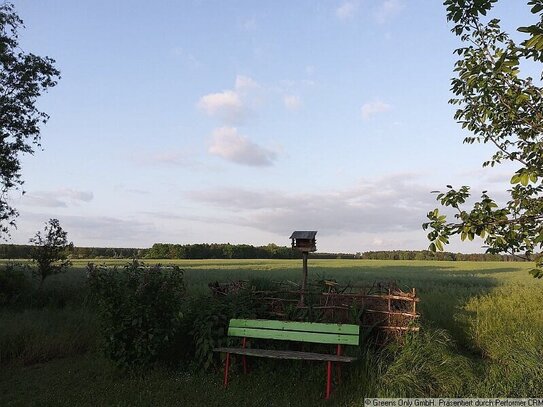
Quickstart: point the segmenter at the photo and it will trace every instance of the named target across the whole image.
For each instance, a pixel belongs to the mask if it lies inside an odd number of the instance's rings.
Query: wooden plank
[[[388,314],[387,312],[388,325],[391,325],[391,319],[390,315],[391,307],[391,298],[390,300],[391,291],[389,287],[388,292],[389,297],[387,301],[388,301]]]
[[[258,357],[262,357],[280,359],[303,360],[324,361],[341,362],[348,363],[357,359],[355,357],[334,355],[330,354],[323,354],[308,352],[292,351],[274,350],[243,348],[233,348],[221,347],[213,349],[215,352],[219,352],[235,354]]]
[[[265,339],[284,340],[315,343],[332,344],[359,345],[359,335],[352,335],[325,333],[321,333],[294,331],[275,330],[233,327],[229,327],[228,332],[228,336],[244,337]]]
[[[263,297],[261,298],[262,300],[273,301],[288,302],[295,303],[299,302],[299,299],[285,299],[277,297]]]
[[[411,313],[409,312],[391,311],[379,310],[368,309],[364,309],[362,312],[387,314],[396,315],[406,316],[416,318],[420,317],[420,315]]]
[[[368,299],[391,299],[395,300],[411,302],[415,301],[416,302],[421,302],[419,297],[412,298],[410,293],[409,296],[388,295],[388,294],[381,295],[365,294],[354,294],[332,293],[328,293],[324,292],[320,295],[327,296],[331,296],[351,298]]]
[[[231,319],[230,322],[229,327],[238,328],[252,328],[276,330],[289,331],[311,332],[318,333],[331,333],[338,334],[359,335],[359,326],[351,324],[310,323],[306,322],[287,321],[265,320]]]
[[[382,329],[391,330],[410,331],[419,331],[421,327],[408,327],[388,326],[382,326],[376,325],[378,326],[372,325],[363,325],[361,326],[367,328]]]

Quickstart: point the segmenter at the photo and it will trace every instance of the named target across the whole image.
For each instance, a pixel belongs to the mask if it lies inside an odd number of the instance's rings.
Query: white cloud
[[[21,203],[26,206],[45,207],[67,207],[71,205],[77,205],[82,202],[90,202],[93,198],[93,193],[89,191],[81,191],[68,188],[63,188],[52,191],[33,191],[29,192],[23,196]]]
[[[236,77],[234,89],[209,94],[201,97],[196,106],[210,116],[215,117],[228,124],[238,124],[244,121],[250,110],[258,105],[258,91],[260,87],[258,83],[248,76],[239,75]]]
[[[383,246],[384,242],[384,240],[383,239],[379,237],[375,237],[372,241],[372,244],[375,246]]]
[[[252,90],[257,89],[259,88],[259,84],[254,80],[251,78],[247,76],[241,75],[237,75],[236,77],[235,84],[235,88],[237,92],[244,92]]]
[[[198,103],[198,107],[204,111],[210,116],[217,117],[228,122],[238,122],[244,115],[245,109],[240,97],[235,91],[230,90],[226,90],[222,92],[209,94],[201,97]]]
[[[106,216],[100,216],[88,215],[84,216],[74,215],[60,215],[53,213],[44,213],[22,212],[18,222],[18,227],[14,237],[15,242],[23,243],[28,241],[26,236],[30,236],[38,230],[46,219],[53,218],[58,218],[63,228],[68,234],[68,238],[77,246],[100,246],[105,247],[109,246],[124,247],[148,247],[161,236],[160,231],[150,222],[143,221],[139,218],[121,218]]]
[[[513,163],[506,162],[501,164],[501,168],[491,167],[484,167],[465,169],[458,172],[458,177],[465,180],[464,183],[467,183],[473,186],[473,182],[477,182],[482,189],[484,185],[490,184],[498,184],[503,186],[503,189],[507,189],[511,187],[510,180],[512,176],[517,169],[517,166]]]
[[[376,101],[372,102],[369,102],[362,105],[361,112],[363,120],[368,120],[372,117],[377,114],[386,112],[391,110],[392,106],[388,104],[381,101]]]
[[[60,194],[60,195],[72,200],[77,201],[90,202],[93,198],[93,193],[89,191],[82,191],[74,190],[69,188],[65,188],[58,191],[56,192]]]
[[[142,195],[149,195],[150,193],[150,191],[145,190],[137,188],[126,188],[125,191],[133,194]]]
[[[117,242],[124,243],[129,239],[133,242],[136,238],[149,240],[149,236],[154,231],[156,235],[156,228],[150,223],[132,219],[125,219],[103,216],[65,216],[60,219],[67,231],[69,230],[71,235],[75,241],[82,240],[94,240],[102,242]]]
[[[356,1],[351,0],[343,2],[337,9],[336,7],[335,13],[336,17],[341,20],[345,20],[352,19],[355,15],[359,7],[359,3]]]
[[[284,98],[284,104],[287,109],[292,111],[297,110],[302,106],[302,103],[300,97],[293,95],[285,95]]]
[[[362,182],[352,188],[305,193],[289,193],[278,190],[252,190],[240,188],[228,188],[193,191],[187,194],[190,199],[231,212],[233,216],[231,222],[239,226],[249,226],[259,230],[282,234],[297,228],[302,229],[307,228],[321,231],[326,234],[361,233],[379,234],[382,239],[381,234],[420,231],[427,212],[435,207],[435,196],[430,193],[430,187],[417,182],[414,176],[407,174],[399,174],[370,181]]]
[[[392,18],[399,14],[405,7],[405,6],[402,0],[384,0],[378,9],[375,14],[375,18],[378,23],[383,24],[390,20]]]
[[[254,143],[244,136],[238,133],[237,129],[233,127],[229,127],[225,126],[214,130],[211,144],[208,150],[210,154],[216,155],[224,159],[238,164],[252,166],[271,166],[276,158],[277,153],[269,149],[260,146]]]
[[[197,158],[195,152],[185,151],[162,151],[152,153],[148,152],[144,154],[144,153],[135,154],[130,157],[131,161],[138,165],[155,166],[172,166],[192,168],[195,169],[204,167],[202,163]]]

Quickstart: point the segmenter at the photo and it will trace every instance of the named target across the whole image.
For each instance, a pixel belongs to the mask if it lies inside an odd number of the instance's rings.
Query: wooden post
[[[414,287],[412,290],[413,297],[412,300],[413,301],[412,306],[412,310],[413,314],[412,321],[415,321],[416,317],[416,290]]]
[[[303,306],[305,305],[304,298],[305,293],[307,285],[308,269],[307,265],[308,257],[308,252],[303,251],[305,252],[302,252],[303,260],[303,275],[300,300],[300,305]]]
[[[388,292],[388,313],[387,318],[388,322],[388,326],[391,326],[391,297],[390,299],[391,294],[391,290],[389,287]]]

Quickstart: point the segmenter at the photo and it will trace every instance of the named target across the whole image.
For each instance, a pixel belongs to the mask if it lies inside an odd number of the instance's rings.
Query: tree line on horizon
[[[216,243],[184,244],[155,243],[149,248],[82,247],[70,245],[66,249],[68,257],[72,259],[208,259],[297,259],[301,258],[301,253],[287,246],[281,246],[271,243],[265,246],[256,246],[245,244]],[[510,255],[506,255],[482,253],[470,253],[434,252],[427,250],[383,250],[352,253],[312,253],[311,258],[328,259],[360,259],[383,260],[426,260],[449,261],[517,261],[522,260]],[[0,244],[0,259],[31,259],[34,245]]]

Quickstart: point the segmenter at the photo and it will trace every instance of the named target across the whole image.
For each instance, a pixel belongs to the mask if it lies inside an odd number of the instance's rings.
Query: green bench
[[[348,324],[315,323],[301,322],[290,322],[271,320],[232,319],[229,324],[227,336],[243,338],[241,347],[224,347],[214,348],[216,352],[226,353],[224,380],[224,386],[228,386],[228,373],[230,366],[230,354],[242,355],[243,372],[247,373],[246,356],[268,358],[302,360],[322,361],[326,362],[327,376],[325,398],[330,398],[332,375],[332,363],[337,364],[338,368],[340,363],[348,363],[357,359],[353,357],[341,355],[343,345],[359,345],[359,326]],[[335,354],[328,354],[308,352],[247,348],[247,338],[301,342],[336,345]]]

